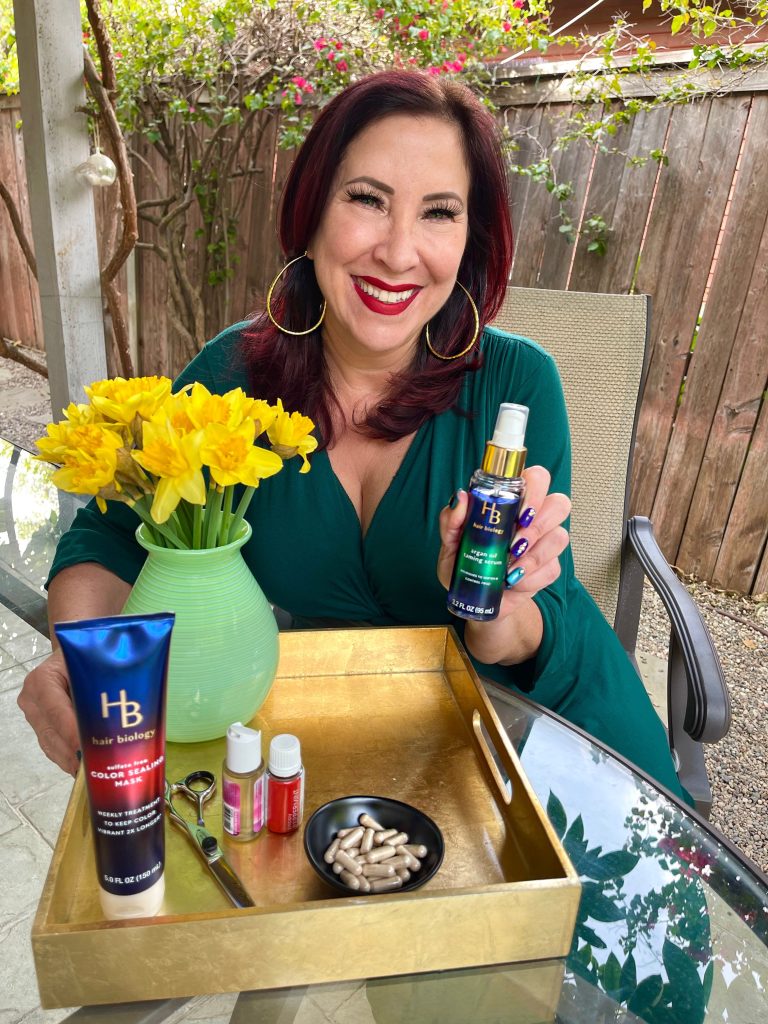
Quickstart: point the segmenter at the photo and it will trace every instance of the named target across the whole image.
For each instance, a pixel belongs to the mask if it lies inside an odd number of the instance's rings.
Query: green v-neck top
[[[552,475],[551,491],[570,492],[570,438],[562,388],[554,360],[533,341],[486,327],[481,339],[484,361],[480,371],[466,373],[457,405],[471,416],[449,409],[421,425],[373,516],[365,537],[353,504],[334,473],[326,450],[311,455],[311,472],[300,475],[301,459],[290,459],[279,474],[261,483],[247,511],[254,533],[242,553],[270,602],[291,614],[298,625],[330,620],[378,625],[453,625],[462,636],[464,623],[446,610],[446,592],[435,575],[440,542],[437,516],[458,488],[465,487],[481,461],[502,401],[529,406],[527,465],[544,465]],[[533,697],[617,749],[678,791],[663,730],[625,653],[594,602],[575,577],[569,548],[561,557],[561,577],[534,597],[543,617],[543,639],[537,656],[515,667],[476,665],[481,673]],[[133,584],[146,555],[132,537],[139,520],[127,506],[111,502],[105,515],[91,502],[77,517],[57,548],[50,578],[68,565],[97,562]],[[198,380],[216,394],[238,386],[251,392],[242,350],[240,324],[228,329],[207,344],[178,377],[174,389]],[[649,730],[659,732],[653,744],[637,720],[647,720]],[[635,714],[631,736],[625,735]]]

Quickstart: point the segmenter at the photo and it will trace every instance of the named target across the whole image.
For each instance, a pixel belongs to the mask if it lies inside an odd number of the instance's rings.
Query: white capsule
[[[408,843],[408,835],[403,832],[399,832],[394,835],[384,840],[383,842],[394,847],[400,846]]]
[[[396,875],[388,878],[379,878],[371,880],[371,891],[375,893],[385,891],[399,889],[403,884],[402,879]]]
[[[366,828],[360,844],[360,853],[367,853],[372,849],[374,840],[375,831],[371,828]]]
[[[336,853],[338,851],[340,842],[338,836],[329,846],[324,855],[325,862],[331,864],[334,862]]]
[[[362,873],[362,866],[344,851],[340,850],[337,851],[335,863],[340,864],[343,869],[345,869],[354,875],[358,875]]]
[[[359,816],[358,820],[359,824],[367,828],[371,828],[375,831],[382,831],[383,827],[374,819],[366,813],[364,813]]]
[[[377,831],[374,836],[374,845],[382,845],[388,839],[398,834],[398,829],[388,829],[386,830]]]
[[[426,846],[419,844],[405,844],[406,851],[416,858],[422,858],[426,856],[428,851]]]
[[[339,876],[342,881],[350,888],[356,890],[360,890],[360,883],[358,877],[346,870],[342,870]]]
[[[364,834],[365,830],[363,827],[357,827],[352,830],[346,835],[340,839],[340,849],[347,850],[353,847],[358,846]]]

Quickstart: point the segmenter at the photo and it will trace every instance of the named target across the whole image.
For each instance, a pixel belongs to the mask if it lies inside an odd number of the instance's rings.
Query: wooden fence
[[[560,231],[559,204],[542,185],[526,176],[511,176],[511,206],[517,240],[511,283],[524,286],[618,293],[636,290],[653,296],[652,345],[649,379],[640,419],[632,488],[632,511],[652,517],[665,555],[681,569],[727,589],[756,594],[768,592],[768,309],[768,196],[764,166],[768,143],[768,88],[709,97],[684,106],[640,114],[609,141],[611,146],[633,157],[663,148],[669,161],[664,167],[651,160],[641,166],[581,144],[550,153],[551,142],[573,109],[562,89],[550,83],[512,86],[498,93],[503,118],[518,146],[511,159],[522,168],[549,152],[558,180],[575,186],[567,209],[575,224],[599,215],[607,224],[607,252],[602,256],[588,251],[586,238],[571,246]],[[252,195],[238,226],[238,268],[230,292],[231,320],[243,318],[262,304],[267,284],[280,265],[275,242],[275,209],[291,155],[275,149],[275,125],[259,149]],[[137,254],[138,338],[142,372],[174,373],[184,359],[184,346],[167,318],[168,290],[162,263],[151,253]],[[4,216],[0,211],[0,334],[42,348],[36,290]],[[13,179],[24,207],[23,162],[14,106],[0,107],[0,180]],[[211,335],[222,326],[220,296],[212,292],[206,304]],[[149,187],[142,168],[137,166],[137,192],[141,198]]]

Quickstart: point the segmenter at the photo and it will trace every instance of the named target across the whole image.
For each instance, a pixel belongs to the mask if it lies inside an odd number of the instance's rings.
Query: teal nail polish
[[[448,506],[451,510],[455,509],[458,503],[458,493],[454,492],[449,501]]]
[[[525,571],[523,567],[516,567],[506,576],[506,584],[509,589],[520,581],[524,575]]]

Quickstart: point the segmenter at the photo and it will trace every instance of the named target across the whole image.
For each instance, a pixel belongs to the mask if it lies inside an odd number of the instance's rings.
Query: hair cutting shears
[[[225,858],[216,838],[205,827],[203,812],[204,804],[213,796],[216,786],[215,776],[210,771],[201,770],[192,772],[178,782],[172,784],[165,780],[165,803],[172,821],[185,831],[200,853],[214,877],[234,905],[239,908],[256,906],[240,880]],[[188,821],[173,807],[173,796],[180,792],[194,803],[197,809],[196,825]]]

